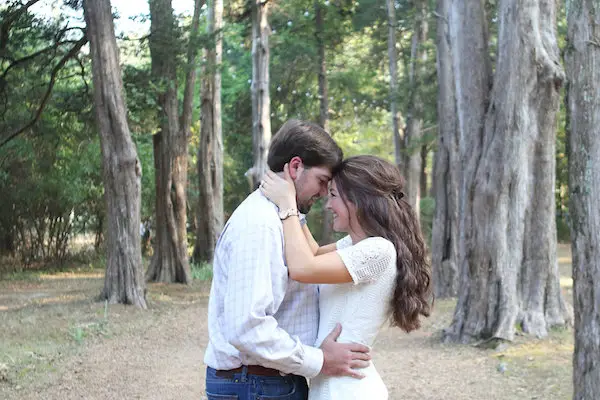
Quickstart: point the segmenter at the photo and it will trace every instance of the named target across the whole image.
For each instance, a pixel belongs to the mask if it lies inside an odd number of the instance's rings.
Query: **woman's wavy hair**
[[[420,328],[420,314],[426,317],[430,315],[433,299],[431,288],[431,269],[426,254],[426,247],[418,219],[413,208],[406,200],[403,193],[404,180],[396,166],[378,157],[365,155],[346,158],[333,178],[344,202],[349,202],[356,206],[358,222],[366,234],[370,237],[376,236],[386,238],[394,244],[397,254],[397,272],[394,293],[391,303],[392,325],[397,326],[407,332]]]

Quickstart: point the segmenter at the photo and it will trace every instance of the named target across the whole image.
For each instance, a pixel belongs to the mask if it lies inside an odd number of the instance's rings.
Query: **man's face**
[[[295,181],[296,192],[298,207],[299,211],[304,214],[308,213],[315,201],[320,197],[326,196],[328,191],[328,184],[332,177],[332,174],[330,169],[326,167],[300,167],[298,170],[297,177]]]

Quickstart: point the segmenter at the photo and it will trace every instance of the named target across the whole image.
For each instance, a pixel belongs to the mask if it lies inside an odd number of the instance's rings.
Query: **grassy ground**
[[[148,311],[122,306],[109,306],[95,300],[103,285],[103,271],[87,266],[78,270],[49,273],[22,273],[6,276],[0,283],[0,399],[81,399],[127,398],[160,399],[204,398],[202,354],[206,344],[206,312],[209,282],[197,280],[190,286],[153,284],[148,287]],[[571,399],[571,384],[573,342],[572,331],[568,329],[554,330],[543,340],[520,336],[512,343],[495,350],[480,349],[473,346],[441,344],[439,340],[441,330],[451,322],[455,300],[436,301],[435,312],[420,331],[406,336],[396,329],[387,328],[382,331],[374,347],[374,361],[389,389],[391,399],[549,399]],[[559,246],[561,282],[566,298],[570,301],[572,288],[569,247]],[[196,271],[196,276],[210,277],[210,272]]]

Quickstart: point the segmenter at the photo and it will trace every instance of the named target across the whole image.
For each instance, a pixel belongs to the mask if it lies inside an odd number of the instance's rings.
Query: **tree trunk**
[[[388,52],[390,75],[390,108],[392,119],[392,133],[394,144],[395,163],[401,168],[403,161],[402,152],[403,140],[400,134],[399,117],[398,106],[397,102],[398,96],[398,83],[397,62],[396,39],[397,22],[395,14],[395,0],[386,0],[387,11],[388,15]]]
[[[472,102],[478,96],[487,98],[489,62],[486,47],[486,28],[484,12],[480,4],[467,13],[463,2],[454,2],[450,18],[451,38],[455,71],[461,146],[467,161],[464,179],[466,197],[461,211],[465,213],[462,242],[459,247],[461,268],[460,294],[452,325],[446,332],[446,340],[468,342],[474,339],[489,338],[513,340],[517,325],[525,332],[541,337],[546,336],[548,327],[565,323],[570,317],[560,293],[556,255],[556,233],[554,225],[554,145],[560,86],[564,77],[560,64],[555,31],[556,18],[554,1],[523,4],[517,0],[505,0],[499,3],[499,20],[498,55],[493,89],[489,94],[490,104]],[[466,143],[479,145],[477,150],[467,149]],[[477,121],[470,113],[484,116]],[[483,125],[483,137],[479,136]]]
[[[198,160],[200,213],[195,247],[193,257],[196,262],[211,262],[213,258],[217,240],[223,226],[223,153],[221,103],[221,74],[220,70],[222,55],[223,0],[211,0],[208,10],[208,34],[214,37],[214,42],[206,49],[206,66],[202,81],[201,122],[201,136]]]
[[[176,57],[173,52],[177,47],[176,24],[170,0],[150,0],[151,27],[150,46],[152,65],[152,74],[159,91],[158,97],[160,129],[153,137],[155,165],[156,197],[156,229],[154,254],[147,272],[147,279],[156,282],[175,282],[187,284],[191,279],[187,250],[186,206],[187,162],[187,134],[180,130],[177,93],[177,70]]]
[[[425,145],[422,145],[420,150],[421,164],[420,172],[419,177],[420,192],[421,196],[427,196],[428,190],[428,184],[427,179],[428,181],[427,166],[427,160],[429,153],[429,146]]]
[[[409,82],[411,93],[411,99],[407,114],[407,124],[404,139],[404,161],[405,191],[408,203],[414,208],[418,217],[420,210],[420,204],[421,150],[423,101],[421,80],[425,73],[425,63],[427,59],[427,53],[424,47],[428,32],[427,9],[427,2],[423,0],[415,1],[415,23],[412,38],[410,67],[409,72]]]
[[[320,107],[319,125],[329,133],[328,97],[329,96],[328,89],[325,49],[323,10],[319,0],[315,0],[314,4],[315,14],[316,39],[318,52],[318,59],[319,65],[318,76]],[[323,202],[322,219],[322,233],[320,243],[322,245],[331,243],[333,240],[333,217],[331,212],[325,208],[325,202]]]
[[[435,195],[436,191],[435,192],[436,182],[436,171],[438,167],[437,164],[438,161],[437,150],[433,150],[432,163],[433,163],[432,167],[431,176],[431,183],[428,187],[428,196],[435,199]]]
[[[0,227],[0,255],[14,255],[15,251],[15,237],[13,227],[9,227],[5,230]]]
[[[439,91],[438,102],[438,121],[444,121],[438,124],[438,147],[435,155],[433,185],[435,204],[435,210],[432,231],[431,254],[434,291],[436,297],[443,298],[456,296],[458,285],[458,234],[459,230],[458,193],[461,168],[458,141],[459,143],[456,110],[456,103],[452,61],[452,54],[448,21],[451,0],[438,0],[437,39],[437,67]]]
[[[103,213],[97,213],[97,220],[96,225],[94,231],[94,247],[95,251],[99,251],[100,247],[104,242],[104,222],[105,218]]]
[[[252,94],[253,136],[253,159],[252,176],[253,188],[257,187],[267,170],[267,164],[268,148],[271,137],[269,81],[269,40],[270,28],[268,24],[268,8],[270,3],[266,0],[254,0],[252,11],[252,33],[253,37],[252,50],[252,58],[253,66],[251,90]]]
[[[141,252],[140,230],[141,166],[127,124],[127,112],[123,96],[123,87],[111,9],[110,0],[87,0],[83,3],[92,60],[95,110],[101,142],[103,165],[103,175],[107,215],[107,266],[103,291],[101,297],[111,303],[131,304],[146,309],[145,288]]]
[[[576,0],[568,4],[568,44],[566,54],[566,62],[569,86],[568,91],[568,109],[570,124],[568,132],[570,210],[572,219],[571,230],[573,265],[575,324],[575,346],[573,362],[573,371],[574,400],[600,399],[600,300],[598,296],[600,285],[600,221],[597,216],[600,205],[600,117],[598,113],[600,107],[600,45],[597,41],[600,37],[600,8],[597,2],[589,0]]]

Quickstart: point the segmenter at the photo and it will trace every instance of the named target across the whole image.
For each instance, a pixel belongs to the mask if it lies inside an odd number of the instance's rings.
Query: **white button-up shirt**
[[[226,370],[237,368],[243,365],[259,365],[279,370],[285,373],[301,375],[311,379],[319,373],[323,364],[322,350],[312,347],[317,336],[319,314],[318,307],[318,293],[316,285],[303,284],[290,280],[284,258],[284,243],[283,228],[275,205],[267,200],[258,189],[241,203],[229,219],[217,243],[213,265],[213,278],[209,302],[208,321],[209,341],[204,360],[207,365],[216,369]]]

